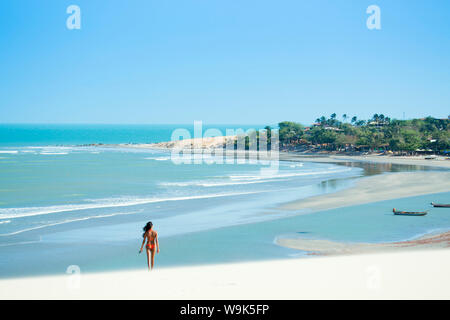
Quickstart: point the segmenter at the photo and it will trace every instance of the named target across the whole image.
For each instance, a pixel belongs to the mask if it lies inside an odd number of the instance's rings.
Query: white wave
[[[80,218],[61,221],[62,222],[57,222],[31,228],[24,229],[9,233],[5,234],[0,234],[0,236],[10,236],[15,235],[26,232],[45,228],[53,226],[65,224],[82,221],[93,219],[97,219],[111,217],[121,215],[129,215],[139,213],[143,211],[142,210],[138,211],[137,211],[122,213],[107,214],[94,216]]]
[[[272,180],[268,180],[246,181],[213,181],[201,180],[199,181],[178,182],[174,182],[160,183],[161,186],[175,186],[180,187],[193,186],[208,187],[229,186],[234,185],[253,184],[270,182]]]
[[[75,150],[73,147],[65,147],[61,146],[57,147],[51,146],[52,147],[44,146],[40,146],[34,147],[25,147],[19,151],[22,153],[32,153],[44,155],[65,155]]]
[[[74,147],[66,146],[26,146],[28,147],[23,147],[23,149],[40,150],[54,151],[63,150],[72,150],[76,149]],[[76,148],[79,149],[81,148]]]
[[[289,172],[283,171],[285,172],[279,171],[278,173],[270,175],[229,175],[230,179],[238,181],[252,180],[273,179],[285,178],[303,176],[316,175],[320,175],[333,174],[347,172],[352,170],[352,168],[338,169],[333,168],[333,170],[317,171],[301,171]]]
[[[296,171],[294,172],[286,171],[272,175],[228,175],[229,180],[200,180],[196,181],[176,182],[165,182],[158,184],[162,186],[175,187],[187,187],[192,186],[209,187],[228,186],[237,185],[252,184],[265,183],[275,181],[284,181],[288,178],[299,176],[318,175],[330,174],[346,172],[351,170],[351,168],[339,169],[333,168],[333,170],[321,171]]]
[[[16,150],[0,150],[0,153],[3,154],[16,154],[19,152]]]
[[[69,153],[65,152],[42,152],[39,154],[44,155],[66,155]]]
[[[260,180],[264,179],[271,178],[271,176],[253,175],[230,175],[229,178],[234,181],[245,181]]]
[[[10,220],[6,220],[4,221],[0,221],[0,224],[6,224],[12,222]]]
[[[47,147],[42,147],[42,149],[51,150],[71,150],[75,148],[68,146],[45,146]]]
[[[211,180],[188,181],[184,182],[164,182],[159,184],[162,186],[167,186],[184,187],[193,186],[208,187],[227,186],[248,184],[252,184],[265,183],[275,181],[284,181],[288,178],[301,176],[318,175],[341,173],[346,172],[351,170],[351,168],[347,168],[341,169],[331,168],[334,170],[318,171],[279,171],[278,173],[271,175],[262,175],[258,174],[252,175],[228,175],[229,181]]]
[[[37,241],[26,241],[20,242],[8,243],[0,244],[0,247],[4,247],[18,245],[31,244],[35,243],[39,243],[41,241],[39,240]]]
[[[148,157],[144,159],[149,160],[162,161],[166,161],[170,160],[170,157]]]
[[[169,198],[124,198],[104,199],[90,200],[90,203],[83,204],[40,207],[14,208],[0,208],[0,219],[11,219],[64,212],[69,212],[82,210],[131,206],[162,202],[171,201],[177,201],[224,197],[260,193],[260,191],[255,191],[253,192],[230,193],[214,194],[209,194],[193,196],[185,196]]]

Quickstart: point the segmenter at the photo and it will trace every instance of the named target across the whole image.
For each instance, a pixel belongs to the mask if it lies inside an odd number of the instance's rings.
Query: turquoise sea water
[[[424,168],[402,166],[344,165],[318,163],[280,162],[278,172],[263,176],[260,171],[269,164],[193,164],[177,165],[172,162],[169,154],[161,151],[98,147],[75,147],[74,144],[140,142],[154,142],[167,140],[175,126],[146,126],[144,132],[141,126],[109,126],[106,134],[103,126],[64,126],[50,134],[46,126],[33,129],[27,125],[24,133],[22,126],[2,126],[0,131],[3,135],[0,145],[0,277],[18,276],[48,273],[64,273],[68,265],[79,265],[83,272],[125,268],[146,268],[145,254],[138,255],[143,225],[151,219],[160,235],[161,251],[156,260],[159,267],[180,265],[294,257],[302,253],[274,245],[274,238],[284,235],[332,239],[332,240],[373,242],[402,240],[437,229],[450,228],[450,215],[441,210],[422,218],[394,217],[391,212],[394,202],[383,202],[310,214],[306,211],[288,212],[277,209],[279,204],[301,198],[335,191],[351,186],[356,178],[381,172],[423,170]],[[449,202],[449,193],[395,201],[395,207],[418,209],[425,208],[430,201]]]
[[[60,124],[0,124],[0,146],[8,147],[27,146],[77,145],[99,143],[109,144],[128,143],[152,143],[166,141],[170,141],[172,132],[179,127],[188,130],[194,137],[194,124],[147,125],[112,125],[108,124],[100,125],[82,125]],[[245,130],[252,129],[258,130],[264,127],[263,125],[217,125],[205,124],[201,126],[205,130],[212,128],[219,129],[224,135],[227,129],[241,129]]]

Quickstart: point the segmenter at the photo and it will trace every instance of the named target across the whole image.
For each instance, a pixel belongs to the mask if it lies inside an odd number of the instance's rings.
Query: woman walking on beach
[[[159,247],[158,236],[157,231],[153,230],[153,226],[152,222],[148,222],[143,229],[144,233],[143,234],[143,240],[139,253],[141,253],[143,249],[143,247],[147,239],[147,242],[146,247],[147,257],[148,269],[152,271],[154,264],[155,252],[155,248],[157,253],[159,253]]]

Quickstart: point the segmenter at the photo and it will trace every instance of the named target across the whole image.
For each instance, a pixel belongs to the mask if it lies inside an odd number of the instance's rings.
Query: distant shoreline
[[[331,163],[352,161],[357,162],[386,163],[404,165],[413,165],[444,168],[450,169],[450,157],[440,156],[431,157],[427,156],[406,156],[388,155],[377,153],[358,155],[352,153],[346,154],[330,152],[310,153],[280,150],[279,155],[279,159],[274,160],[293,161],[301,161]],[[235,139],[235,135],[218,137],[198,139],[189,139],[176,141],[147,144],[130,143],[122,144],[96,144],[80,145],[77,147],[93,147],[116,148],[147,149],[165,151],[169,151],[175,148],[186,153],[199,154],[197,153],[218,154],[223,154],[226,149],[223,148],[223,144]],[[251,154],[255,154],[262,159],[270,159],[265,152],[251,151],[236,151],[235,149],[234,154],[238,157],[245,157]]]
[[[387,164],[410,165],[444,168],[450,169],[450,158],[446,157],[437,157],[434,159],[425,159],[425,156],[394,156],[374,154],[370,155],[336,155],[326,154],[322,156],[301,154],[293,152],[282,152],[284,156],[279,156],[285,160],[293,160],[291,161],[299,160],[311,162],[335,163],[338,162],[344,163],[345,162],[358,162],[381,163]]]

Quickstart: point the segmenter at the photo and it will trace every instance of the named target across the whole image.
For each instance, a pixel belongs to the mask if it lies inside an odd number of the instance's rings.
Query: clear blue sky
[[[394,118],[431,116],[446,117],[450,112],[450,1],[446,0],[373,0],[369,1],[335,0],[269,0],[127,0],[69,0],[1,0],[0,8],[0,123],[192,123],[193,119],[209,123],[260,124],[291,120],[309,124],[321,115],[344,114],[366,118],[377,112]],[[366,28],[366,7],[376,3],[381,9],[382,30],[371,31]],[[81,30],[67,30],[66,25],[66,9],[71,3],[81,7]]]

